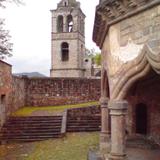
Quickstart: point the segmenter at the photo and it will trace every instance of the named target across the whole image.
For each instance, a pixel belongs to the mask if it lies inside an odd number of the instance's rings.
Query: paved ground
[[[160,150],[158,149],[152,149],[154,150],[148,149],[133,148],[129,148],[127,151],[128,156],[128,160],[160,160]]]

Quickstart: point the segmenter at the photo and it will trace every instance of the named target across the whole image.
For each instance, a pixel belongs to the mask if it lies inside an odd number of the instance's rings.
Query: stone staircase
[[[100,131],[101,119],[100,115],[96,115],[91,116],[82,116],[72,117],[68,117],[67,122],[67,132],[87,132]]]
[[[9,117],[1,129],[0,134],[0,140],[2,143],[19,142],[28,142],[44,140],[52,138],[58,138],[63,137],[66,133],[67,132],[87,132],[100,131],[101,125],[100,107],[96,106],[88,106],[90,107],[81,108],[77,108],[65,110],[63,114],[62,115],[50,116],[39,116],[17,117]]]
[[[31,116],[27,117],[9,117],[9,118],[4,125],[1,130],[0,136],[1,142],[7,142],[5,143],[12,142],[27,142],[45,140],[51,138],[57,138],[62,137],[61,130],[62,120],[62,116]]]
[[[67,126],[66,128],[67,132],[87,132],[100,131],[101,125],[101,117],[100,112],[101,114],[100,106],[90,106],[88,107],[84,107],[86,108],[80,107],[82,108],[69,109],[67,113]]]

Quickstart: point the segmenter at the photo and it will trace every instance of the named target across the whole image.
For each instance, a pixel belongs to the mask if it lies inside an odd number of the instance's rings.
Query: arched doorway
[[[147,124],[148,126],[147,121],[147,107],[144,103],[140,103],[136,105],[136,133],[146,135],[147,133]]]

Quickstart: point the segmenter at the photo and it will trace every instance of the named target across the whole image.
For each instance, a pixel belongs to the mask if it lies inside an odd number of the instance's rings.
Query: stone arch
[[[60,14],[57,18],[57,32],[61,32],[59,33],[63,32],[63,16],[61,15]]]
[[[73,19],[72,15],[68,15],[67,18],[67,32],[73,32]]]
[[[120,73],[124,76],[120,79],[119,79],[117,83],[116,83],[112,93],[111,98],[114,99],[121,100],[126,98],[127,93],[134,83],[143,77],[147,75],[150,71],[152,69],[158,74],[160,74],[160,55],[158,54],[153,53],[153,51],[148,47],[150,46],[145,45],[140,55],[134,60],[122,66],[121,71],[122,69],[123,73]]]
[[[61,60],[64,61],[68,61],[69,59],[69,44],[67,42],[63,42],[61,45]]]

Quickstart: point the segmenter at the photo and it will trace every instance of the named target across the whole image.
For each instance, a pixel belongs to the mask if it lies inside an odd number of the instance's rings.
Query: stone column
[[[63,32],[67,32],[67,26],[68,28],[67,23],[67,16],[63,16],[64,20],[63,18]]]
[[[109,120],[109,116],[108,101],[109,99],[106,97],[101,97],[100,101],[101,107],[101,126],[100,141],[100,149],[101,151],[110,152],[110,135]]]
[[[111,150],[109,158],[109,160],[125,160],[126,158],[126,145],[125,138],[126,120],[126,114],[128,103],[129,102],[125,101],[121,100],[123,101],[115,101],[109,102],[109,106],[111,118]]]

